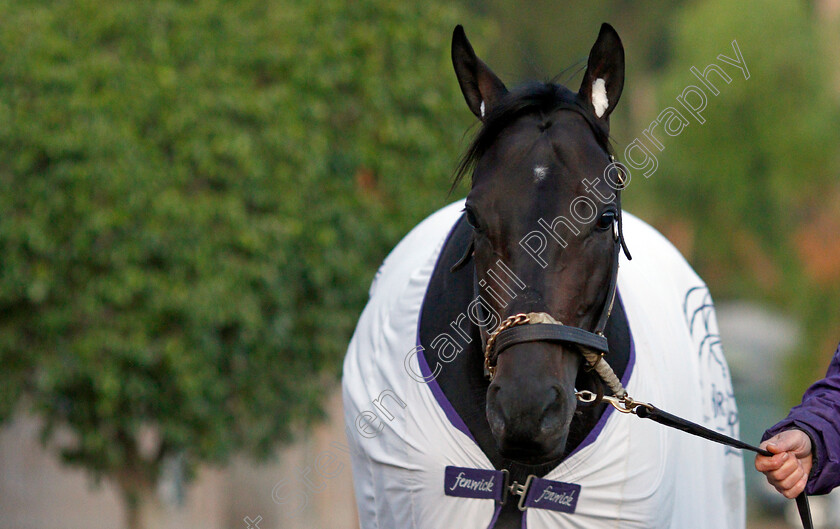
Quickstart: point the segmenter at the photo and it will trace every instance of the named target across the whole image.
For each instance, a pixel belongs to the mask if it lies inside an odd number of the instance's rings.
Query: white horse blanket
[[[487,529],[493,527],[500,505],[491,499],[455,497],[444,494],[446,466],[493,470],[492,465],[465,429],[435,382],[418,382],[422,353],[418,355],[418,321],[428,282],[446,237],[461,214],[462,200],[433,214],[412,230],[386,258],[370,289],[370,298],[350,343],[343,367],[343,399],[360,523],[363,529]],[[528,508],[524,514],[523,528],[611,528],[736,529],[745,527],[744,478],[741,453],[637,417],[620,414],[609,408],[590,437],[544,478],[581,486],[572,512]],[[713,306],[706,286],[672,245],[651,227],[625,212],[624,232],[634,256],[630,262],[621,257],[618,286],[631,330],[632,354],[624,379],[630,396],[732,436],[738,436],[738,418],[727,364],[722,353]]]

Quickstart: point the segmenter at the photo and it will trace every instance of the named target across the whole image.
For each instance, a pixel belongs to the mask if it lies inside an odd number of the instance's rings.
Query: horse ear
[[[508,91],[500,79],[476,55],[466,36],[462,25],[457,25],[453,33],[452,47],[451,52],[454,69],[462,92],[471,111],[478,117],[483,120],[493,107]]]
[[[579,93],[581,97],[598,118],[606,121],[618,102],[623,89],[625,68],[623,46],[617,33],[611,25],[604,23],[601,27],[598,37],[590,52],[587,67]]]

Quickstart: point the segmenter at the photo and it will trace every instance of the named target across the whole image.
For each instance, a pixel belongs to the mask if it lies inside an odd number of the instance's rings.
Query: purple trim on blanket
[[[496,508],[493,516],[487,528],[488,529],[493,529],[498,518],[503,507],[503,505],[502,504],[498,504]]]
[[[418,361],[421,373],[424,379],[429,380],[427,384],[439,405],[442,409],[452,425],[470,438],[473,442],[477,444],[475,439],[464,422],[460,417],[445,395],[435,379],[431,379],[432,373],[430,368],[425,358],[419,335],[420,323],[418,318],[418,327],[416,344],[420,348],[418,354],[415,355]]]
[[[424,380],[429,380],[427,384],[439,405],[452,425],[463,433],[468,437],[477,445],[478,444],[466,425],[445,395],[437,381],[432,376],[432,372],[425,358],[425,351],[421,344],[420,336],[421,322],[427,291],[421,304],[417,325],[416,344],[419,352],[415,355],[417,359]],[[458,224],[457,220],[440,246],[438,257],[435,260],[435,265],[432,274],[434,273],[444,252],[444,248]]]
[[[615,410],[613,407],[608,405],[607,408],[593,429],[589,433],[585,439],[576,447],[574,451],[564,458],[567,460],[581,450],[595,441],[605,426],[608,419]],[[622,385],[626,386],[632,374],[635,363],[635,343],[633,337],[632,330],[628,320],[628,329],[630,340],[630,349],[628,362],[621,380]],[[619,296],[619,302],[624,306]]]

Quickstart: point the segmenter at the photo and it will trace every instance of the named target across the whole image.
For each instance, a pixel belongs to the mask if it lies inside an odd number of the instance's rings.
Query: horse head
[[[561,323],[593,332],[612,301],[610,291],[617,260],[620,210],[619,191],[608,143],[609,117],[620,97],[624,80],[624,50],[613,27],[604,24],[590,53],[582,84],[577,93],[554,83],[532,83],[510,91],[475,53],[460,25],[454,31],[451,53],[456,74],[469,108],[483,123],[463,160],[459,177],[472,169],[472,186],[465,205],[467,219],[472,226],[476,289],[481,297],[489,324],[481,328],[485,343],[501,322],[518,313],[546,313]],[[545,341],[532,341],[514,344],[494,358],[493,377],[486,395],[486,415],[502,456],[529,464],[544,463],[559,458],[563,453],[576,404],[575,380],[582,361],[577,345]],[[498,277],[514,277],[519,287],[507,289],[498,287]]]

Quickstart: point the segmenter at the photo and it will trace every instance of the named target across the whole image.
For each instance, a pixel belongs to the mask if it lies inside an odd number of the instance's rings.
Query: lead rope
[[[752,451],[763,456],[772,457],[772,453],[764,449],[749,444],[661,410],[649,403],[644,403],[636,401],[629,396],[612,369],[604,358],[600,355],[582,348],[583,355],[612,390],[615,383],[620,388],[621,394],[614,390],[615,396],[602,396],[601,400],[606,401],[621,413],[635,415],[641,418],[649,419],[665,426],[677,429],[713,442],[739,449]],[[798,512],[804,529],[814,529],[806,493],[802,491],[795,499]],[[590,391],[577,391],[576,396],[579,401],[586,403],[592,403],[598,400],[598,396]],[[594,365],[590,359],[597,357]]]

